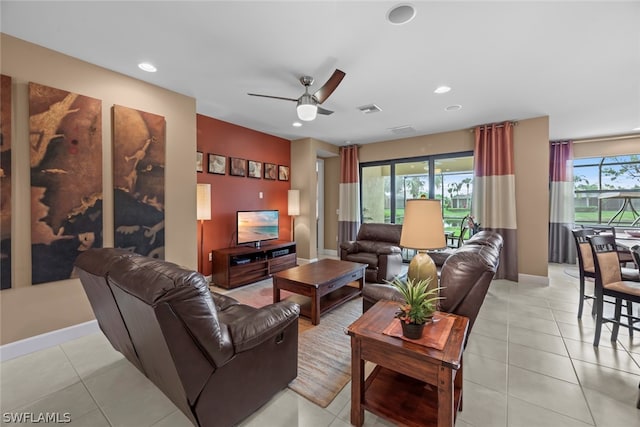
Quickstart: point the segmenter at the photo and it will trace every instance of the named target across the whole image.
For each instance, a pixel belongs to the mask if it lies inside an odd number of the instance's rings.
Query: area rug
[[[342,389],[351,380],[351,355],[350,338],[346,333],[346,328],[362,314],[362,301],[360,297],[346,303],[322,316],[319,325],[313,326],[308,318],[300,317],[299,322],[298,367],[298,377],[289,384],[289,388],[323,408],[328,406]],[[272,303],[272,283],[270,278],[252,285],[246,286],[226,293],[242,303],[256,307],[264,306]],[[286,298],[287,292],[281,291],[281,298]]]

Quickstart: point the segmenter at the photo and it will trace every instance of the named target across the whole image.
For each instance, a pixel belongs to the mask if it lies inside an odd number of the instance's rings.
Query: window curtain
[[[480,225],[481,229],[494,231],[502,235],[504,243],[500,258],[500,263],[495,278],[518,281],[515,181],[513,131],[513,123],[506,122],[502,124],[495,124],[475,127],[473,212],[476,220]]]
[[[355,240],[359,228],[360,208],[358,146],[347,146],[340,148],[340,163],[341,161],[339,192],[339,215],[338,219],[339,223],[338,233],[339,243],[347,241]]]
[[[548,256],[549,262],[576,264],[576,246],[571,232],[574,222],[574,193],[573,170],[573,141],[551,141],[550,146],[550,213],[549,236],[549,249]]]

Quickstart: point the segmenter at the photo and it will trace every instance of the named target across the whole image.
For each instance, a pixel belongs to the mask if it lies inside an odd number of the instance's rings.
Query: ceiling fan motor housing
[[[310,76],[303,76],[299,79],[301,83],[301,84],[307,87],[312,85],[314,81],[314,78]]]

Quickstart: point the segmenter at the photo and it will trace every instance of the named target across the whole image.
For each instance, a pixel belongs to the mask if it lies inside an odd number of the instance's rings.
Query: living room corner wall
[[[203,152],[204,172],[196,174],[198,183],[211,183],[212,220],[204,222],[204,251],[203,274],[212,275],[212,264],[208,260],[208,254],[213,250],[235,245],[236,219],[236,210],[251,210],[272,209],[279,210],[279,231],[280,239],[289,241],[291,237],[291,222],[288,213],[288,193],[294,174],[299,173],[291,161],[291,142],[287,140],[213,118],[197,114],[197,150]],[[260,178],[241,177],[229,175],[229,164],[231,156],[263,163],[290,166],[290,181],[271,180]],[[208,153],[225,156],[227,160],[227,169],[225,175],[207,173]]]
[[[296,218],[295,225],[295,235],[297,246],[298,257],[305,260],[312,260],[317,258],[317,251],[316,244],[317,240],[315,230],[315,210],[317,194],[316,178],[315,173],[310,173],[306,171],[315,171],[316,165],[316,152],[314,146],[313,138],[306,138],[304,139],[292,141],[291,146],[291,161],[294,166],[292,171],[291,188],[300,189],[300,215]]]
[[[325,245],[324,249],[338,251],[338,216],[337,211],[339,208],[339,191],[332,191],[332,189],[339,189],[340,177],[340,157],[325,158],[325,187],[324,202],[325,212],[324,216],[325,220],[325,234],[324,239]]]
[[[75,279],[31,285],[31,247],[28,97],[28,82],[34,82],[96,98],[102,100],[103,193],[104,213],[103,237],[105,246],[112,246],[114,241],[112,171],[112,144],[111,107],[117,104],[164,116],[166,120],[165,219],[165,259],[195,269],[197,264],[196,249],[196,174],[195,170],[196,132],[195,99],[175,93],[6,35],[0,33],[1,55],[1,73],[12,77],[13,140],[12,225],[14,262],[13,271],[13,288],[0,291],[1,324],[0,343],[4,344],[93,320],[93,313],[79,281]],[[131,64],[133,74],[137,72],[136,64]]]

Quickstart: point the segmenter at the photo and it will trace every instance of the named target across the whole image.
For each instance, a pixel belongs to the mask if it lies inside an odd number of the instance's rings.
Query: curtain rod
[[[470,132],[474,132],[476,127],[489,127],[495,125],[493,124],[482,124],[484,125],[479,125],[469,129]],[[507,121],[510,123],[514,126],[517,126],[519,122],[515,121],[510,121],[512,122]],[[504,124],[502,123],[500,124],[495,124],[496,127],[501,128],[499,127],[504,127]]]
[[[629,139],[640,138],[640,134],[630,134],[628,135],[612,136],[602,137],[586,138],[574,139],[572,143],[598,142],[604,142],[620,140],[625,140]]]

